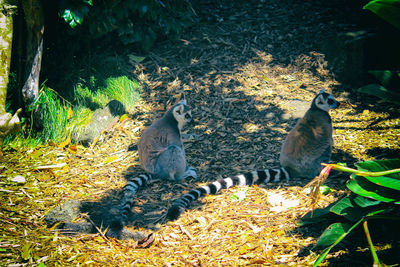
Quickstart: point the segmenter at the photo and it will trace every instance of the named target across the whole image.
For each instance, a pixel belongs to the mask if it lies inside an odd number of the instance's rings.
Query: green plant
[[[82,24],[84,17],[88,15],[89,10],[89,6],[93,6],[92,0],[80,0],[82,1],[76,0],[74,0],[69,1],[63,1],[61,6],[61,10],[59,14],[71,28],[75,28],[78,24]]]
[[[379,71],[368,71],[375,79],[379,81],[379,85],[378,83],[369,84],[362,87],[357,90],[359,92],[375,96],[380,98],[385,101],[397,104],[400,104],[400,94],[396,92],[399,90],[400,82],[400,72],[396,71],[391,71],[387,70]]]
[[[299,223],[299,225],[305,225],[315,223],[319,223],[327,219],[338,221],[330,225],[323,233],[317,241],[316,247],[326,247],[313,265],[318,266],[325,258],[333,247],[341,241],[360,224],[363,223],[363,227],[372,255],[375,266],[379,266],[380,263],[371,238],[367,224],[367,220],[377,219],[400,220],[399,214],[400,194],[400,159],[393,159],[391,160],[382,160],[361,162],[356,165],[358,170],[335,164],[328,164],[324,171],[327,169],[334,169],[346,172],[352,173],[351,178],[346,185],[352,192],[351,194],[330,205],[324,209],[319,209],[305,215]]]
[[[108,78],[106,81],[106,87],[102,90],[109,98],[118,100],[124,105],[128,112],[132,111],[132,108],[135,107],[140,99],[140,88],[139,84],[135,81],[130,80],[128,77],[124,76],[113,78]]]
[[[92,120],[93,111],[90,109],[84,106],[76,105],[73,110],[73,115],[70,119],[66,127],[66,131],[72,135],[76,138],[80,136],[84,131],[86,126],[90,124]]]
[[[42,142],[47,142],[45,141],[51,140],[54,142],[59,142],[63,140],[67,137],[66,127],[68,120],[68,110],[71,106],[68,102],[63,99],[53,90],[44,85],[41,90],[37,99],[33,107],[33,110],[37,108],[41,111],[43,123],[43,128],[40,134],[40,138]]]
[[[107,95],[101,90],[93,90],[88,87],[81,84],[78,84],[75,88],[74,92],[75,100],[75,101],[78,106],[85,107],[89,108],[93,110],[103,107],[111,100],[108,95]]]
[[[59,13],[62,18],[73,28],[80,24],[85,31],[88,31],[91,37],[98,38],[115,33],[113,38],[117,37],[124,44],[139,44],[142,49],[147,50],[152,46],[157,37],[164,35],[173,35],[178,34],[186,27],[192,24],[194,12],[189,1],[185,0],[165,0],[161,1],[157,0],[134,0],[98,1],[93,4],[91,0],[67,0],[61,8]],[[84,17],[86,22],[84,24]]]
[[[377,79],[380,83],[375,83],[364,86],[358,89],[358,92],[364,93],[376,96],[386,101],[391,103],[400,104],[400,94],[396,92],[399,90],[400,82],[400,72],[387,70],[379,71],[372,70],[368,72]],[[388,22],[400,30],[400,0],[371,0],[362,8],[365,10],[369,10]]]
[[[400,0],[373,0],[369,2],[363,7],[363,9],[367,9],[371,11],[393,25],[399,29],[400,29]]]
[[[103,87],[97,89],[91,89],[88,87],[81,84],[77,85],[74,92],[76,101],[79,106],[87,107],[93,109],[104,107],[110,100],[115,99],[121,102],[129,113],[134,108],[141,99],[140,95],[141,91],[139,84],[135,81],[133,81],[126,76],[120,76],[118,77],[111,77],[106,79]],[[92,88],[95,86],[91,86]]]

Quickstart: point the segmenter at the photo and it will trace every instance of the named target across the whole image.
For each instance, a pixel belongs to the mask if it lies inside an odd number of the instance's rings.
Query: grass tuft
[[[44,142],[51,140],[54,142],[58,142],[62,141],[67,137],[67,133],[66,128],[68,121],[68,110],[71,105],[67,101],[63,99],[53,90],[44,85],[35,104],[35,108],[39,108],[43,119],[43,129],[40,135],[40,139]]]
[[[115,99],[121,102],[125,107],[128,112],[131,112],[133,109],[141,99],[140,96],[140,88],[139,84],[135,81],[130,80],[127,76],[122,76],[114,78],[108,78],[106,81],[106,86],[103,90],[106,95],[112,99]]]

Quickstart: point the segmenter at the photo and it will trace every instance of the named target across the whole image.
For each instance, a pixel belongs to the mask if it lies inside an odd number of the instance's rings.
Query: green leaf
[[[317,209],[309,212],[300,219],[297,223],[300,226],[308,225],[322,222],[326,221],[331,218],[333,214],[330,212],[330,208],[336,203],[333,203],[322,209]]]
[[[396,204],[400,204],[400,196],[399,191],[388,188],[377,185],[367,180],[366,177],[356,176],[353,174],[347,184],[347,187],[353,192],[359,195],[366,197],[371,198],[375,200],[387,202],[395,202]]]
[[[377,172],[380,172],[395,169],[400,167],[400,159],[393,159],[391,160],[384,160],[370,161],[360,162],[355,165],[361,170]],[[388,175],[375,177],[371,177],[365,176],[366,179],[375,184],[385,187],[400,191],[400,173],[395,173]]]
[[[378,214],[384,212],[384,208],[383,210],[379,210],[371,212],[363,218],[356,222],[350,227],[350,224],[342,223],[335,223],[331,225],[326,229],[317,242],[316,247],[330,244],[330,246],[325,249],[320,255],[314,263],[313,266],[318,266],[325,258],[333,247],[335,246],[342,240],[356,227],[364,220],[369,217],[373,217]]]
[[[396,74],[400,74],[400,72],[393,71],[387,70],[372,70],[368,71],[368,73],[375,77],[380,83],[382,85],[386,88],[388,88],[393,85],[395,84],[396,80],[398,80],[398,78]]]
[[[370,177],[366,176],[365,178],[371,182],[379,186],[387,187],[388,188],[399,191],[400,194],[400,178],[395,179],[388,177],[380,176],[382,177]]]
[[[384,87],[378,84],[371,84],[367,85],[357,89],[358,92],[367,94],[375,96],[380,98],[385,101],[397,104],[400,104],[400,94],[397,93],[393,91],[390,91]]]
[[[383,202],[379,201],[372,200],[361,196],[356,196],[353,200],[357,205],[363,208],[369,207],[373,206],[378,205]]]
[[[21,257],[25,260],[27,260],[31,258],[32,257],[31,252],[31,243],[27,243],[20,249]]]
[[[349,232],[352,228],[352,225],[347,223],[333,223],[324,231],[318,240],[316,246],[317,247],[329,246],[333,244],[340,238],[340,240],[344,238]]]
[[[367,9],[373,12],[380,17],[393,25],[399,29],[400,29],[400,0],[373,0],[366,4],[363,8],[363,9]]]
[[[137,56],[133,54],[129,54],[128,56],[129,60],[134,61],[136,63],[141,63],[145,58],[146,60],[146,57],[138,56]]]
[[[355,164],[358,168],[369,171],[376,172],[385,171],[393,169],[400,168],[400,159],[391,159],[387,160],[381,160],[369,161],[359,162]],[[399,173],[397,177],[399,177],[400,179],[400,175]]]
[[[338,201],[330,210],[332,212],[340,216],[342,216],[349,220],[353,222],[358,220],[370,212],[370,210],[369,209],[360,207],[355,200],[356,197],[361,198],[363,197],[352,195],[344,198]],[[370,201],[376,203],[375,205],[379,204],[381,202],[379,201]],[[357,202],[362,202],[359,198]],[[364,205],[367,202],[363,202]]]

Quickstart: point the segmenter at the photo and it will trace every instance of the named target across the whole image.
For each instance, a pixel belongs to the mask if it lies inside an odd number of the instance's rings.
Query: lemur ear
[[[325,88],[322,88],[319,93],[320,94],[325,93]]]
[[[184,100],[180,100],[178,103],[180,104],[187,105],[187,103],[186,99],[182,99]]]
[[[178,104],[182,104],[187,105],[187,102],[184,94],[183,93],[179,93],[179,94],[176,98],[175,104],[174,105]]]
[[[184,105],[186,105],[186,100],[181,100],[179,103],[183,104],[181,105],[180,106],[180,114],[183,114],[185,106],[184,108]],[[185,103],[180,103],[183,101],[185,101]]]

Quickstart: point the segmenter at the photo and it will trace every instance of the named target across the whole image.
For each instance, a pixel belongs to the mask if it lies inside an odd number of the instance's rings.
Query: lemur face
[[[320,92],[318,96],[315,98],[314,103],[316,106],[318,108],[327,112],[331,109],[335,109],[335,108],[339,107],[340,103],[331,95],[323,91],[321,92]]]
[[[192,122],[193,120],[191,113],[191,111],[189,107],[182,103],[178,103],[174,108],[173,111],[173,115],[176,120],[178,123],[178,128],[180,129],[184,128],[182,127],[187,124]]]

